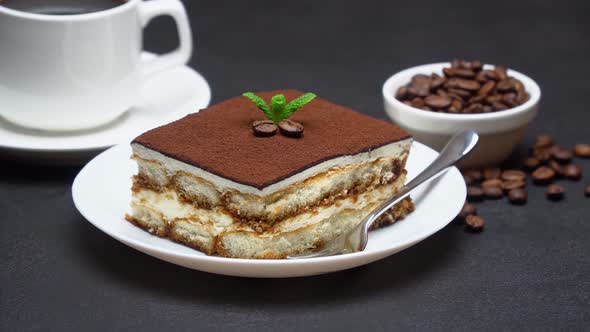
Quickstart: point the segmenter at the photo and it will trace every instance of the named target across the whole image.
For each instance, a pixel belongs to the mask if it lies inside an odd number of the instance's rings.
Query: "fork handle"
[[[479,138],[477,134],[473,131],[469,130],[455,134],[443,149],[436,159],[420,173],[404,186],[402,188],[398,194],[389,200],[382,203],[367,215],[357,227],[364,227],[363,231],[358,233],[361,233],[360,246],[360,250],[364,250],[368,241],[368,231],[370,227],[376,219],[406,197],[417,187],[427,181],[435,178],[439,176],[450,167],[460,160],[470,152],[476,144]]]

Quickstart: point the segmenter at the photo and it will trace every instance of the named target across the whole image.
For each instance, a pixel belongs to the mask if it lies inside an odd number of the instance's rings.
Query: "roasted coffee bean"
[[[525,190],[520,188],[515,188],[517,189],[513,189],[508,192],[508,197],[509,201],[513,204],[520,205],[524,204],[527,202],[528,196]]]
[[[551,149],[552,158],[557,161],[561,163],[567,163],[571,161],[573,157],[573,155],[570,151],[560,147],[556,147],[558,148]]]
[[[430,84],[430,77],[426,75],[422,74],[415,74],[411,79],[411,85],[418,86],[429,86]]]
[[[489,80],[494,80],[494,81],[498,80],[498,78],[496,72],[493,70],[483,70],[477,74],[475,79],[481,83],[483,83]]]
[[[448,109],[449,113],[460,113],[462,110],[463,109],[462,102],[456,99],[453,99]]]
[[[478,60],[474,60],[469,63],[469,68],[474,71],[477,72],[481,71],[483,67],[483,64]]]
[[[482,85],[477,94],[480,96],[486,96],[490,94],[494,89],[495,85],[495,82],[493,81],[487,81],[486,83]]]
[[[444,67],[443,72],[447,77],[457,77],[469,79],[475,78],[476,73],[473,70],[464,68],[445,68]]]
[[[481,201],[482,200],[484,196],[484,192],[483,191],[480,187],[472,186],[468,186],[467,189],[467,200],[471,202]]]
[[[426,97],[430,92],[429,86],[427,85],[412,85],[407,88],[407,90],[408,94],[412,97]]]
[[[431,77],[430,86],[431,90],[435,90],[441,87],[446,81],[446,79],[436,74],[432,74]]]
[[[481,95],[471,97],[468,101],[468,103],[481,103],[485,101],[486,97],[487,96]]]
[[[555,171],[550,168],[545,166],[541,166],[534,171],[531,176],[532,176],[534,182],[539,184],[543,184],[551,182],[554,179],[555,175]]]
[[[467,202],[465,202],[458,216],[462,219],[464,220],[468,215],[477,215],[477,210],[475,206],[474,205]]]
[[[514,189],[520,189],[525,187],[526,186],[526,182],[521,180],[514,180],[510,181],[507,181],[503,182],[502,187],[505,191],[510,191]]]
[[[546,195],[548,199],[556,201],[557,200],[561,200],[564,196],[565,191],[564,187],[561,186],[556,184],[550,184],[546,189]]]
[[[516,91],[515,86],[513,81],[509,79],[506,79],[499,81],[496,87],[497,90],[504,93],[507,92],[513,91],[514,92]]]
[[[495,101],[491,103],[492,108],[497,111],[500,111],[508,109],[509,107],[503,103],[499,101]]]
[[[483,105],[476,103],[477,104],[472,104],[469,106],[463,109],[462,113],[481,113],[483,110]]]
[[[563,176],[569,179],[574,180],[580,180],[582,176],[582,171],[581,167],[575,164],[570,164],[566,165],[562,168],[563,172]]]
[[[478,182],[482,180],[483,180],[483,172],[477,169],[467,169],[469,170],[464,170],[462,173],[465,175],[470,176],[473,180]]]
[[[495,187],[498,188],[502,188],[503,183],[502,180],[501,180],[497,178],[491,178],[493,179],[488,179],[482,182],[481,183],[480,187],[481,185],[482,189]]]
[[[523,167],[527,170],[531,171],[538,167],[540,165],[540,161],[537,159],[533,157],[529,157],[523,161]]]
[[[516,99],[516,94],[514,93],[507,93],[503,95],[502,96],[502,103],[508,106],[509,107],[514,107],[518,105],[520,105],[519,104]]]
[[[278,128],[277,127],[271,120],[262,120],[258,121],[254,121],[252,124],[252,128],[255,136],[260,137],[268,137],[272,136],[276,134]]]
[[[408,89],[406,86],[402,86],[396,91],[395,98],[402,101],[406,99],[408,96]]]
[[[544,148],[538,148],[540,149],[535,149],[533,152],[533,157],[540,161],[542,163],[547,163],[551,158],[551,154],[549,150]]]
[[[476,91],[480,89],[481,85],[477,81],[468,79],[454,78],[450,78],[447,82],[449,88],[460,89],[470,91]]]
[[[483,175],[485,179],[496,179],[500,178],[502,172],[500,168],[495,167],[493,168],[484,168],[483,171]]]
[[[526,180],[526,174],[523,172],[519,170],[506,170],[502,172],[501,177],[503,180],[508,181],[520,180],[522,181]]]
[[[547,148],[553,145],[554,143],[554,141],[552,137],[548,135],[540,135],[538,136],[537,136],[536,140],[533,146],[535,148]]]
[[[471,95],[472,94],[468,91],[462,90],[463,89],[452,88],[448,88],[448,90],[449,96],[454,97],[461,100],[468,100]]]
[[[586,197],[590,197],[590,185],[586,186],[586,187],[584,192]]]
[[[487,105],[484,105],[482,111],[484,113],[489,113],[494,111],[494,110],[491,106]]]
[[[416,108],[423,108],[425,105],[424,100],[422,98],[416,97],[411,100],[411,105]]]
[[[495,72],[498,80],[504,80],[508,78],[507,72],[507,68],[505,66],[501,65],[496,65],[494,69]]]
[[[561,165],[557,162],[554,160],[550,160],[547,165],[549,167],[555,172],[556,176],[563,176],[563,169]]]
[[[485,220],[482,218],[476,215],[468,215],[465,220],[466,225],[466,229],[469,231],[475,232],[479,232],[483,230],[485,226]]]
[[[451,98],[437,95],[428,95],[424,100],[425,104],[430,107],[434,109],[443,109],[449,107],[452,101]]]
[[[279,123],[279,130],[281,134],[285,136],[294,138],[298,138],[302,136],[304,131],[304,126],[299,123],[292,120],[287,119],[280,122]]]
[[[574,153],[577,157],[586,158],[590,158],[590,144],[576,144],[573,149]]]
[[[504,193],[504,192],[501,187],[497,187],[493,186],[495,187],[483,187],[482,186],[485,197],[493,199],[499,199],[503,197]],[[492,180],[487,180],[490,181],[494,181]]]

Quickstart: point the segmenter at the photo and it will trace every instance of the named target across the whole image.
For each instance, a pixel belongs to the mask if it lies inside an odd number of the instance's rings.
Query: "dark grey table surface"
[[[472,330],[589,330],[590,200],[582,195],[583,186],[590,181],[590,161],[581,162],[586,172],[583,182],[565,182],[567,197],[562,203],[547,203],[540,188],[531,188],[527,207],[513,207],[504,201],[488,202],[477,206],[489,223],[484,233],[473,235],[452,224],[418,245],[377,263],[343,272],[299,279],[263,280],[219,276],[186,269],[149,257],[113,240],[86,222],[74,208],[69,187],[80,167],[56,168],[4,159],[0,174],[0,248],[4,256],[0,263],[0,331],[40,330],[79,331],[132,330],[301,330]],[[526,153],[525,145],[538,133],[552,133],[563,146],[590,140],[590,65],[590,2],[582,1],[537,1],[368,1],[352,3],[337,1],[260,2],[185,1],[192,23],[197,48],[190,64],[209,80],[215,102],[246,91],[290,87],[311,91],[365,113],[383,118],[380,87],[388,75],[410,66],[461,57],[506,64],[537,79],[543,92],[541,112],[512,159],[516,160]],[[167,51],[176,45],[172,21],[159,18],[147,30],[146,47],[153,51]]]

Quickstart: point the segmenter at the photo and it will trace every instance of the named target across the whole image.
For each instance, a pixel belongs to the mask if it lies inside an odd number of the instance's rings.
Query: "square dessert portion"
[[[151,233],[182,243],[208,254],[239,258],[281,258],[315,248],[354,227],[378,204],[394,195],[404,183],[406,172],[404,168],[413,141],[408,133],[393,124],[367,116],[319,98],[308,103],[288,118],[303,125],[304,131],[301,137],[295,138],[277,133],[270,137],[256,137],[251,123],[266,116],[246,97],[238,96],[212,106],[177,121],[142,134],[132,142],[133,158],[137,161],[139,172],[133,179],[132,213],[126,219]],[[406,198],[378,221],[379,225],[389,224],[404,217],[414,209],[412,202]],[[268,103],[274,94],[283,94],[289,102],[303,94],[295,89],[257,93]]]

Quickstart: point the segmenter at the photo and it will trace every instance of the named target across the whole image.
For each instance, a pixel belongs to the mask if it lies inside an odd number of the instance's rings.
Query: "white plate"
[[[6,154],[11,152],[24,156],[31,156],[38,155],[56,159],[71,158],[93,151],[101,150],[119,144],[127,142],[136,136],[154,127],[171,122],[207,106],[210,102],[211,94],[210,88],[207,82],[198,72],[187,66],[182,66],[155,75],[144,83],[141,90],[141,99],[138,105],[110,124],[95,129],[71,132],[53,132],[27,129],[16,126],[0,118],[0,147]],[[153,54],[143,53],[143,58],[151,58]]]
[[[131,178],[137,169],[135,163],[129,159],[132,149],[127,145],[119,145],[102,153],[85,166],[77,176],[72,187],[74,203],[83,216],[95,226],[112,237],[142,252],[172,263],[198,270],[226,275],[250,277],[291,277],[313,275],[348,269],[373,262],[405,249],[433,234],[449,223],[460,211],[466,196],[466,189],[464,181],[458,170],[454,167],[441,177],[422,186],[412,195],[417,209],[405,219],[391,226],[371,232],[368,245],[365,251],[352,254],[303,260],[258,260],[238,259],[209,256],[190,248],[150,234],[124,220],[124,215],[129,211]],[[420,143],[414,143],[407,166],[410,179],[424,168],[437,156],[437,152]]]

